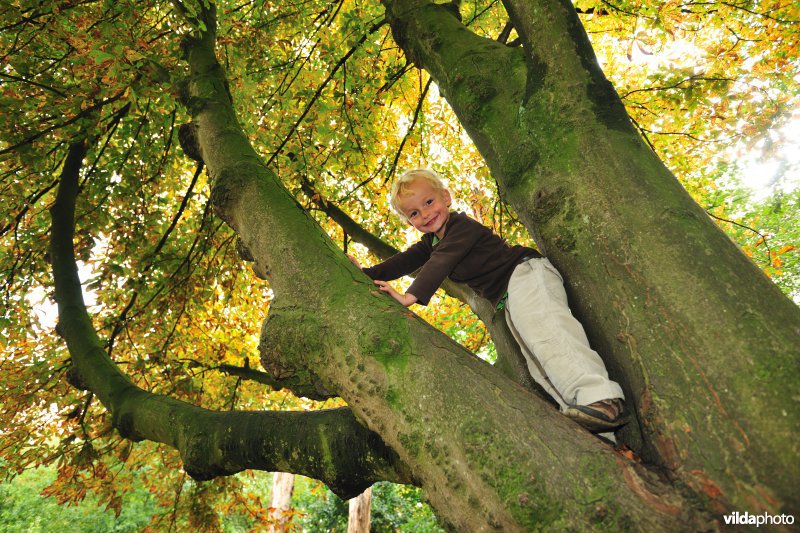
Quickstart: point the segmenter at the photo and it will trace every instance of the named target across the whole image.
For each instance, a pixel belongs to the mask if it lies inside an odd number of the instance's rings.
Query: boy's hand
[[[352,255],[348,254],[346,254],[349,259],[356,267],[360,269],[362,268],[360,264]]]
[[[385,281],[375,280],[374,283],[379,286],[380,290],[386,292],[396,300],[403,305],[407,307],[417,302],[417,297],[411,294],[400,294],[394,289]]]

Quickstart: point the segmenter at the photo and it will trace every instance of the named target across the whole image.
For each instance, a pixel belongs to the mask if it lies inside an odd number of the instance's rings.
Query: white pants
[[[510,278],[505,309],[508,324],[526,359],[530,374],[539,385],[555,399],[563,412],[569,405],[588,405],[601,400],[624,397],[621,387],[615,382],[610,380],[603,361],[595,351],[591,349],[583,327],[571,313],[560,274],[547,258],[535,258],[518,265]]]

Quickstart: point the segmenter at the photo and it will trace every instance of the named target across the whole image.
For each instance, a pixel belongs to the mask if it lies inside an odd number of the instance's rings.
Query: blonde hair
[[[397,213],[406,221],[406,217],[400,207],[399,202],[400,198],[404,196],[410,185],[419,179],[426,181],[437,191],[447,190],[447,186],[438,174],[432,170],[425,168],[419,168],[406,171],[393,182],[390,192],[390,204],[393,209]]]

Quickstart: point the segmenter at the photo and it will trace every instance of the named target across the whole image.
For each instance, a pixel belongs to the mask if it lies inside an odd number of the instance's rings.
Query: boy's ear
[[[451,207],[452,199],[449,190],[445,189],[443,191],[443,198],[445,201],[447,207]]]

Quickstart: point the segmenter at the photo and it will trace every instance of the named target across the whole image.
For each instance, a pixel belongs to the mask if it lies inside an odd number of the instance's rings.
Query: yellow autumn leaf
[[[143,59],[144,55],[135,49],[129,48],[124,49],[124,56],[128,61],[133,62]]]

